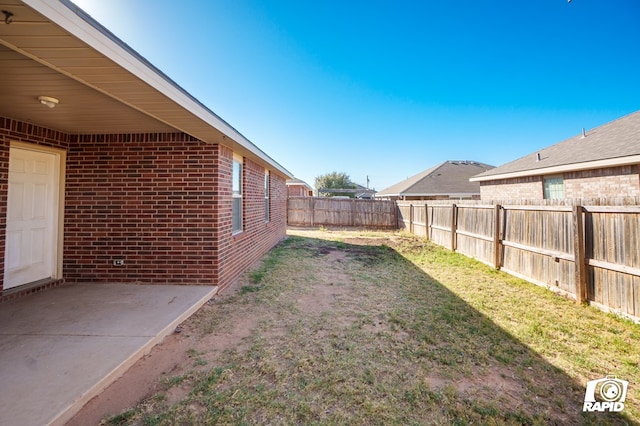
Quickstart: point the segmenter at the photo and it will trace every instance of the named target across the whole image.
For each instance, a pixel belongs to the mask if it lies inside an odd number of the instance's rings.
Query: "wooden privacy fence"
[[[501,205],[398,203],[398,225],[417,235],[426,237],[435,243],[479,260],[491,266],[573,298],[580,302],[588,302],[604,310],[611,311],[640,322],[640,206],[567,206]]]
[[[398,222],[396,205],[394,201],[382,200],[345,199],[325,197],[289,197],[287,208],[287,223],[291,226],[329,226],[397,229]]]

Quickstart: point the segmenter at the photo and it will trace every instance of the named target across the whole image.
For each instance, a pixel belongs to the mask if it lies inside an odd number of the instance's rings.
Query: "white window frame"
[[[237,234],[243,232],[243,170],[243,157],[234,153],[233,155],[232,174],[232,233]]]
[[[268,223],[270,220],[270,174],[268,169],[265,169],[264,189],[265,207],[265,223]]]
[[[543,199],[564,199],[565,197],[564,180],[562,175],[554,175],[552,176],[547,176],[543,177]]]

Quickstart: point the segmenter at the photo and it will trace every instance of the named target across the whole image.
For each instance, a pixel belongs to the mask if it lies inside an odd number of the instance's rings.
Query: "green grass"
[[[249,280],[254,284],[260,284],[264,278],[267,273],[278,263],[277,247],[274,253],[270,256],[264,257],[263,261],[259,267],[249,272]],[[248,285],[244,287],[249,287]]]
[[[190,352],[192,370],[166,380],[165,386],[189,386],[191,392],[173,406],[161,398],[143,400],[134,410],[123,413],[116,424],[362,424],[383,425],[460,424],[634,424],[640,420],[638,388],[640,374],[638,370],[640,327],[624,320],[572,302],[536,286],[495,271],[482,264],[433,245],[424,240],[400,233],[320,231],[298,231],[266,256],[262,264],[238,284],[239,292],[190,319],[203,341],[215,343],[215,332],[232,330],[235,323],[251,315],[256,325],[238,347],[229,348],[205,366],[193,366],[193,359],[206,359],[207,344]],[[586,381],[614,373],[631,383],[623,414],[581,412]]]
[[[114,416],[110,417],[106,420],[106,424],[114,426],[126,425],[136,414],[136,411],[133,409],[131,409]]]

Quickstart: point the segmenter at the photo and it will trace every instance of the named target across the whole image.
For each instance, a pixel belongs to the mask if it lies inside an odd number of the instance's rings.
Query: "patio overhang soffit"
[[[204,142],[222,144],[288,177],[292,177],[290,173],[232,127],[76,6],[67,0],[0,0],[1,9],[12,14],[11,23],[0,22],[0,115],[73,134],[91,134],[184,132]],[[43,95],[60,99],[60,104],[51,110],[38,103],[38,97]]]

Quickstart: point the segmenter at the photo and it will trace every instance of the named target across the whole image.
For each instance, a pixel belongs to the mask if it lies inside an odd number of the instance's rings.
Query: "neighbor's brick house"
[[[294,178],[295,179],[290,179],[286,181],[287,191],[288,197],[309,197],[313,196],[313,189],[307,183],[300,179]]]
[[[7,91],[0,101],[0,254],[0,301],[68,282],[130,282],[216,285],[223,289],[286,235],[286,180],[291,177],[289,172],[85,14],[65,3],[31,0],[13,9],[13,24],[0,26],[0,67]],[[60,104],[49,109],[38,100],[41,95],[57,98]],[[56,36],[56,47],[50,50],[47,38]],[[114,265],[114,260],[124,260],[124,265]],[[73,58],[64,51],[74,51]],[[20,22],[38,23],[24,26]]]
[[[640,197],[640,112],[636,112],[559,143],[473,177],[470,181],[480,183],[481,200],[524,200],[629,197]]]

